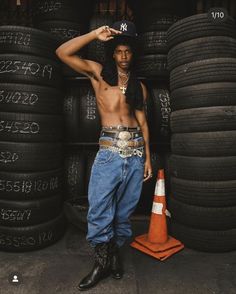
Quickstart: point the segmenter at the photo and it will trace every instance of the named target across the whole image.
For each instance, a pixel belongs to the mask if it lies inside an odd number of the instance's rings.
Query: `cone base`
[[[182,245],[182,243],[178,240],[170,236],[166,237],[168,238],[166,242],[160,243],[156,242],[154,243],[149,241],[148,236],[148,234],[145,234],[135,237],[135,241],[141,245],[152,251],[157,252],[159,252],[167,250]]]
[[[139,250],[146,254],[147,254],[162,261],[166,260],[169,257],[178,252],[184,248],[184,245],[181,243],[175,247],[167,249],[163,251],[157,252],[155,252],[151,250],[146,247],[142,246],[142,245],[135,241],[131,243],[130,246]]]

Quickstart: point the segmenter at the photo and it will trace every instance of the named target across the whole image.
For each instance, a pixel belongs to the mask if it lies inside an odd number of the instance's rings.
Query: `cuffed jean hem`
[[[115,243],[116,243],[118,247],[122,247],[125,243],[130,237],[126,237],[128,238],[120,239],[115,239]],[[94,248],[97,244],[103,243],[107,243],[104,241],[101,242],[97,241],[99,242],[89,241],[88,240],[90,247]],[[109,242],[112,238],[113,237],[109,238],[107,242]]]
[[[88,240],[87,238],[87,240],[92,248],[93,247],[94,247],[98,244],[102,243],[106,243],[110,241],[112,239],[113,235],[109,236],[110,235],[108,235],[104,236],[101,240],[96,240],[92,239],[94,240]]]

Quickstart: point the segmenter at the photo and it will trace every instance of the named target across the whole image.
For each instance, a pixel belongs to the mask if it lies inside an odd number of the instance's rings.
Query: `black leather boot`
[[[85,290],[89,289],[94,286],[101,280],[107,277],[111,274],[111,267],[109,251],[109,243],[100,243],[95,246],[95,252],[94,256],[95,260],[94,265],[92,269],[87,276],[84,277],[81,281],[78,286],[78,289],[82,291]]]
[[[121,279],[123,276],[123,267],[121,257],[119,252],[119,248],[114,239],[113,237],[110,241],[110,246],[111,264],[111,269],[112,277],[115,279]]]

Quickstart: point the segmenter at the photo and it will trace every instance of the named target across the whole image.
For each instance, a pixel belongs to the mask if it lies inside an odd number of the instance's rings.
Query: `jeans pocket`
[[[143,155],[142,157],[138,156],[135,156],[136,161],[139,168],[144,168],[145,162],[145,156]]]
[[[115,154],[112,151],[104,149],[102,149],[98,151],[94,161],[95,164],[103,164],[111,162],[114,157]]]

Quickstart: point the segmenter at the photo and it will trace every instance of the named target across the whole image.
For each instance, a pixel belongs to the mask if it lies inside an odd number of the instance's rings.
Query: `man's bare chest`
[[[120,88],[119,86],[111,86],[106,83],[101,83],[101,84],[98,90],[98,94],[97,92],[99,98],[105,101],[115,102],[119,102],[120,103],[124,102],[126,98],[124,94]]]
[[[100,80],[98,85],[97,83],[97,85],[95,93],[96,93],[96,97],[97,103],[99,110],[107,111],[112,112],[116,111],[129,112],[129,106],[126,102],[126,97],[122,92],[122,91],[119,86],[120,85],[114,86],[112,86],[107,83],[103,80]]]

